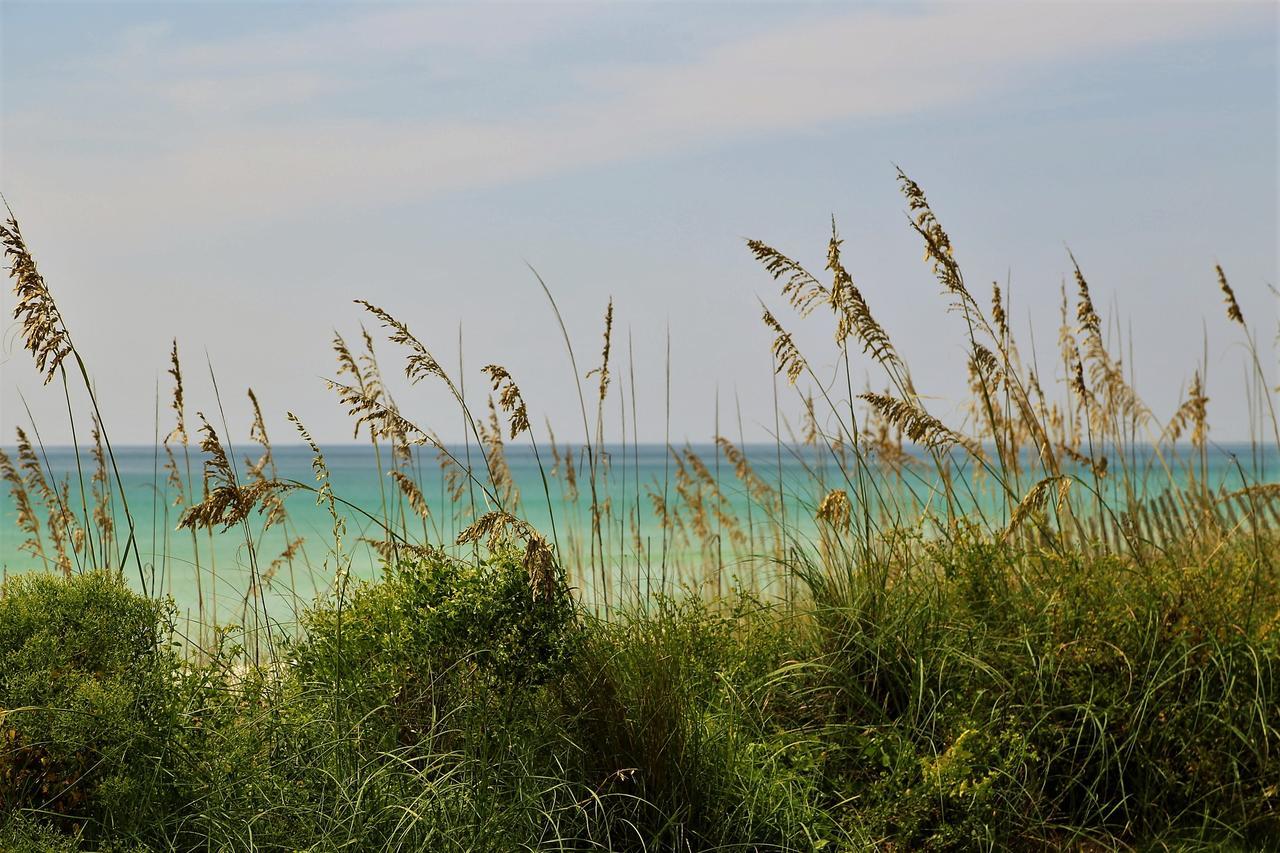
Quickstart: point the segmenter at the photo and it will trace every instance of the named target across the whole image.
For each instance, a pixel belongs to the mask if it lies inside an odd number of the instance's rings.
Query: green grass
[[[0,706],[5,707],[0,783],[9,846],[61,844],[76,850],[709,849],[1022,849],[1149,846],[1264,848],[1280,837],[1280,622],[1242,628],[1253,569],[1247,548],[1224,549],[1214,567],[1191,566],[1172,556],[1135,573],[1111,561],[1026,553],[975,542],[928,551],[903,582],[884,588],[874,572],[811,575],[803,606],[771,605],[744,596],[714,604],[698,599],[663,600],[601,620],[574,603],[565,590],[534,600],[516,553],[500,552],[481,563],[439,559],[398,566],[378,582],[351,584],[342,600],[320,602],[273,665],[253,668],[229,631],[203,662],[173,653],[166,613],[109,573],[11,577],[0,603]],[[1280,577],[1269,575],[1262,593],[1268,613],[1280,613]]]

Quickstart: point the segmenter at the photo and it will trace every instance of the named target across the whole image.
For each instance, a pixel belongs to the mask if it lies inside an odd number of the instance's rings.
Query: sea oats
[[[26,244],[16,220],[11,211],[7,222],[0,226],[0,237],[5,247],[5,258],[10,261],[9,274],[14,283],[14,291],[17,301],[13,314],[14,318],[21,321],[24,346],[35,358],[37,369],[44,374],[44,384],[50,382],[65,358],[73,352],[71,340],[60,312]]]
[[[1050,495],[1056,495],[1056,507],[1060,510],[1066,500],[1071,483],[1071,478],[1063,476],[1046,477],[1036,483],[1019,502],[1011,516],[1009,523],[1001,537],[1003,541],[1008,541],[1027,518],[1044,507]]]
[[[944,287],[978,315],[977,306],[966,288],[958,265],[954,259],[951,241],[934,214],[923,191],[918,184],[899,169],[898,178],[901,190],[913,215],[911,220],[912,226],[925,241],[925,260],[931,262],[934,275]]]
[[[598,399],[604,401],[610,380],[609,363],[611,351],[611,339],[614,311],[612,298],[610,298],[606,311],[601,360],[600,366],[591,370],[586,374],[586,379],[594,375],[599,375]]]
[[[1092,409],[1095,427],[1105,431],[1115,415],[1137,422],[1145,422],[1151,417],[1150,411],[1124,377],[1121,364],[1110,355],[1103,338],[1100,319],[1094,307],[1089,286],[1074,256],[1070,256],[1077,285],[1077,318],[1084,347],[1084,361],[1088,362],[1090,380],[1096,392],[1101,395],[1100,404]]]
[[[955,444],[960,444],[968,449],[973,449],[964,438],[914,403],[880,394],[865,392],[857,396],[869,403],[886,421],[898,428],[912,441],[932,449],[944,449]]]
[[[41,560],[45,559],[40,532],[40,524],[23,477],[19,473],[12,460],[4,451],[0,448],[0,477],[8,483],[15,510],[15,526],[27,534],[27,538],[19,545],[20,550],[24,550]]]
[[[850,337],[855,337],[862,345],[863,351],[870,355],[904,385],[906,393],[915,394],[905,361],[900,358],[887,333],[874,317],[864,297],[843,265],[840,248],[843,242],[838,235],[833,217],[831,235],[828,246],[828,259],[826,269],[833,274],[833,283],[828,295],[828,301],[838,319],[835,338],[837,344],[843,348]]]
[[[1235,296],[1234,292],[1229,283],[1221,266],[1216,264],[1215,269],[1220,289],[1222,291],[1227,308],[1228,319],[1244,327],[1245,323],[1243,315]]]
[[[391,565],[396,559],[403,559],[406,555],[423,561],[432,563],[448,559],[447,554],[440,549],[429,545],[423,545],[400,540],[390,541],[363,537],[357,540],[370,546],[386,564]]]
[[[424,519],[429,516],[429,509],[426,501],[416,482],[400,470],[392,470],[387,473],[395,482],[400,491],[404,495],[413,511],[419,516]]]
[[[759,476],[751,466],[745,453],[724,436],[717,436],[716,442],[733,468],[735,477],[744,484],[748,493],[762,503],[770,502],[774,495],[773,488]]]
[[[510,438],[514,439],[530,429],[526,405],[518,387],[506,369],[500,365],[492,364],[484,367],[482,371],[490,378],[494,391],[499,392],[499,404],[509,417]]]
[[[169,374],[174,382],[171,403],[171,407],[175,413],[176,421],[174,429],[163,439],[166,444],[174,440],[183,445],[188,444],[188,435],[185,425],[185,413],[183,380],[179,358],[177,338],[172,341]]]
[[[411,333],[407,325],[395,318],[383,309],[363,300],[355,301],[380,320],[391,332],[389,339],[393,342],[407,347],[411,352],[406,361],[405,375],[415,384],[428,376],[433,376],[445,380],[457,398],[461,398],[452,382],[440,364],[420,340]]]
[[[504,505],[513,503],[519,499],[519,491],[505,455],[505,444],[502,438],[502,431],[494,401],[491,395],[488,401],[490,416],[488,425],[478,421],[476,426],[494,491]]]
[[[91,445],[90,450],[94,465],[91,481],[91,490],[94,501],[93,520],[99,532],[102,550],[106,553],[114,535],[114,518],[106,452],[103,446],[101,425],[95,415],[91,422]]]
[[[1208,429],[1207,416],[1207,405],[1209,398],[1204,395],[1199,370],[1194,373],[1187,397],[1175,412],[1165,430],[1165,436],[1169,442],[1176,442],[1190,427],[1190,440],[1193,447],[1201,450],[1206,446]]]
[[[997,282],[992,282],[992,318],[996,328],[999,342],[1002,347],[1011,340],[1001,291]]]
[[[776,335],[772,348],[772,352],[777,366],[776,372],[786,374],[789,383],[794,385],[806,367],[806,362],[794,343],[790,334],[784,330],[768,309],[764,308],[762,316],[763,321]]]
[[[816,512],[817,520],[825,523],[842,532],[847,532],[850,527],[852,512],[852,508],[847,492],[840,489],[833,489],[827,493],[821,502]]]
[[[205,495],[201,502],[187,509],[179,520],[179,527],[192,529],[221,527],[223,531],[246,520],[256,505],[261,513],[266,513],[274,504],[270,499],[295,487],[289,484],[273,480],[260,479],[242,486],[216,432],[202,413],[197,413],[202,422],[201,431],[203,438],[199,447],[210,457],[204,463]]]
[[[827,288],[799,264],[782,253],[758,240],[748,240],[747,244],[754,257],[763,264],[766,270],[775,280],[783,281],[782,293],[803,317],[811,312],[817,303],[830,301],[831,295]]]

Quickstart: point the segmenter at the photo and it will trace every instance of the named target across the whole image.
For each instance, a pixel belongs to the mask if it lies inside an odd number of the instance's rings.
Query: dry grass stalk
[[[820,503],[816,513],[817,520],[824,523],[841,532],[849,532],[852,514],[852,507],[847,492],[841,489],[830,490]]]
[[[898,178],[901,190],[913,215],[911,222],[913,227],[925,241],[925,260],[931,262],[934,274],[947,290],[980,315],[977,306],[965,286],[958,265],[954,259],[951,241],[934,214],[921,187],[899,169]]]
[[[166,485],[176,490],[172,504],[176,506],[185,506],[186,502],[185,487],[185,482],[182,476],[175,456],[170,446],[165,444],[166,461],[163,465],[163,469],[166,473]]]
[[[862,438],[870,452],[892,471],[898,472],[914,460],[904,449],[902,429],[883,416],[882,412],[874,406],[869,406],[869,414]],[[880,396],[889,397],[888,389]]]
[[[394,565],[398,559],[403,559],[406,555],[424,561],[436,561],[447,558],[445,552],[436,547],[399,540],[392,541],[361,537],[359,541],[371,547],[379,556],[382,561],[389,565]]]
[[[411,353],[406,360],[405,375],[415,384],[430,375],[444,380],[457,398],[461,400],[461,396],[448,375],[422,342],[411,333],[406,325],[381,308],[363,300],[355,300],[380,320],[391,332],[389,338],[392,342],[408,347]]]
[[[360,426],[367,425],[373,437],[391,437],[408,444],[436,443],[429,434],[402,416],[396,408],[385,403],[381,394],[356,385],[348,385],[332,380],[325,380],[327,387],[337,393],[341,403],[348,407],[348,414],[356,423],[357,435]]]
[[[43,561],[47,560],[43,547],[38,516],[34,509],[29,492],[23,479],[7,453],[0,449],[0,477],[8,483],[16,512],[15,525],[27,534],[27,538],[19,545],[19,550],[24,550]]]
[[[744,484],[749,495],[762,504],[768,505],[773,502],[774,494],[773,488],[756,473],[743,451],[732,443],[729,439],[723,436],[718,436],[715,441],[734,470],[735,477]]]
[[[54,549],[53,566],[65,576],[70,576],[72,565],[68,547],[78,553],[84,548],[85,534],[70,507],[70,490],[69,475],[64,476],[61,493],[47,476],[25,431],[19,426],[16,430],[17,440],[17,464],[27,494],[36,496],[45,509],[49,536]],[[21,507],[18,515],[21,520]]]
[[[277,480],[277,474],[270,441],[257,397],[251,388],[247,391],[251,404],[253,418],[250,429],[250,439],[258,443],[264,450],[257,461],[245,459],[249,478],[256,482]],[[263,494],[261,511],[265,518],[263,531],[275,525],[284,523],[287,517],[285,506],[279,492],[273,490]]]
[[[522,433],[530,430],[527,409],[520,390],[506,369],[498,364],[486,365],[482,370],[491,380],[494,391],[499,392],[499,404],[509,417],[510,438],[514,439]],[[607,371],[602,380],[602,388],[608,382]]]
[[[364,374],[342,335],[335,331],[332,343],[338,364],[337,377],[348,375],[352,377],[353,386],[349,386],[330,383],[330,390],[338,390],[341,401],[352,407],[349,412],[354,422],[352,438],[358,438],[362,426],[371,422],[366,413],[367,409],[381,404],[381,396],[378,389],[370,389],[366,387]],[[349,387],[358,392],[359,399],[366,402],[366,406],[357,409],[344,395],[343,390]],[[379,433],[370,425],[371,436],[376,439]]]
[[[1204,395],[1199,370],[1194,373],[1187,399],[1179,406],[1165,430],[1168,442],[1176,442],[1189,427],[1191,445],[1197,449],[1202,449],[1206,446],[1208,429],[1207,416],[1207,405],[1209,398]]]
[[[1003,346],[1013,341],[1009,329],[1001,291],[997,282],[992,282],[992,320],[996,329],[999,343]]]
[[[305,539],[301,537],[297,537],[287,541],[285,547],[278,556],[274,558],[262,576],[263,584],[269,586],[281,567],[291,563],[297,556]]]
[[[345,518],[338,514],[336,507],[336,497],[333,491],[330,473],[322,451],[302,422],[293,412],[287,412],[287,418],[293,423],[299,434],[312,452],[312,467],[317,484],[316,493],[317,504],[327,506],[332,522],[332,532],[334,539],[335,551],[340,554],[345,534]]]
[[[827,270],[833,274],[833,282],[829,295],[829,302],[837,318],[835,341],[843,348],[850,337],[854,337],[861,342],[863,350],[890,372],[902,385],[905,393],[914,394],[909,371],[904,360],[900,358],[887,333],[874,317],[865,299],[842,263],[840,248],[843,241],[839,238],[833,217],[831,237],[828,246]]]
[[[180,519],[179,528],[195,529],[202,528],[211,530],[218,526],[224,531],[246,520],[256,505],[263,514],[272,505],[268,499],[293,488],[290,484],[262,478],[242,487],[216,432],[202,413],[198,413],[202,422],[201,431],[203,437],[200,447],[209,457],[204,464],[205,496],[201,502],[188,508]]]
[[[175,428],[164,439],[165,444],[175,440],[185,446],[188,442],[188,435],[185,424],[184,387],[178,351],[177,338],[172,341],[171,362],[168,372],[174,381],[171,404],[176,416]]]
[[[535,600],[549,597],[554,594],[559,572],[552,547],[538,531],[526,522],[504,511],[487,512],[459,534],[457,544],[475,543],[485,540],[490,551],[494,551],[509,543],[512,536],[523,542],[525,547],[522,564],[528,574],[529,581]]]
[[[1071,256],[1078,293],[1077,318],[1084,345],[1084,360],[1088,360],[1090,381],[1102,394],[1101,405],[1092,409],[1095,428],[1105,431],[1116,415],[1134,422],[1146,422],[1152,415],[1136,392],[1125,379],[1120,361],[1112,358],[1106,347],[1101,328],[1101,321],[1092,301],[1089,286],[1075,258]]]
[[[505,445],[494,399],[490,397],[488,402],[490,413],[489,422],[487,426],[482,422],[477,422],[477,429],[495,493],[504,505],[511,504],[519,500],[519,491],[505,454]]]
[[[980,456],[980,451],[964,438],[914,403],[881,394],[865,392],[857,396],[869,403],[874,410],[889,423],[901,430],[911,441],[931,449],[940,450],[958,444]]]
[[[823,435],[816,412],[814,399],[811,392],[803,397],[802,429],[801,442],[802,446],[817,446]]]
[[[1056,494],[1055,508],[1060,511],[1067,498],[1072,478],[1064,476],[1056,476],[1042,479],[1034,485],[1019,502],[1011,516],[1007,527],[1002,535],[1002,541],[1008,541],[1028,517],[1044,508],[1050,495]]]
[[[442,447],[437,447],[437,463],[440,469],[444,480],[446,493],[449,503],[456,508],[462,508],[462,500],[467,491],[469,480],[466,472],[454,457]]]
[[[21,321],[24,346],[35,358],[37,369],[44,374],[44,384],[50,382],[65,358],[73,352],[71,340],[60,312],[25,242],[16,219],[10,210],[9,217],[4,225],[0,225],[0,237],[5,247],[5,257],[10,261],[9,274],[14,283],[14,290],[17,301],[13,314],[14,318]]]
[[[94,465],[91,481],[91,491],[94,502],[93,521],[100,534],[100,542],[104,557],[109,551],[109,547],[114,535],[114,519],[106,453],[103,446],[101,426],[95,415],[91,422],[91,455]]]
[[[430,513],[428,505],[416,482],[410,477],[398,469],[393,469],[387,473],[393,479],[413,510],[420,518],[427,519]]]
[[[794,343],[790,334],[786,332],[767,308],[764,308],[762,318],[764,322],[776,335],[772,348],[772,352],[777,366],[776,372],[786,374],[789,383],[794,385],[807,366],[803,357]]]
[[[614,312],[613,301],[610,297],[606,311],[601,362],[600,367],[591,369],[586,375],[586,379],[594,375],[599,375],[598,399],[602,402],[605,398],[610,380],[609,363],[611,351],[611,337]]]
[[[777,250],[758,240],[747,240],[748,247],[757,260],[763,264],[766,270],[775,280],[783,281],[782,293],[801,316],[807,316],[819,302],[831,302],[831,292],[798,263]]]
[[[1229,320],[1245,327],[1245,320],[1234,293],[1221,266],[1216,264],[1215,269],[1220,289],[1223,294],[1227,307],[1227,315]]]

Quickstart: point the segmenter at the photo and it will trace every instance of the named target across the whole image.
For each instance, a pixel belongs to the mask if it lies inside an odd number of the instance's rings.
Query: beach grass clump
[[[1148,844],[1232,844],[1251,850],[1276,838],[1280,763],[1280,599],[1273,570],[1256,596],[1240,593],[1204,607],[1191,594],[1211,582],[1238,589],[1255,574],[1248,544],[1225,550],[1211,567],[1171,558],[1138,570],[1120,559],[1020,553],[999,542],[927,548],[886,587],[877,569],[811,588],[802,608],[762,602],[744,594],[717,601],[685,595],[599,618],[566,596],[563,606],[533,598],[517,551],[458,564],[407,562],[376,582],[351,585],[347,598],[317,601],[278,667],[254,666],[237,633],[228,629],[199,661],[171,655],[164,612],[102,575],[28,575],[5,591],[6,639],[24,625],[24,656],[49,647],[33,624],[59,601],[76,606],[47,622],[75,641],[41,671],[24,657],[9,672],[37,672],[94,700],[25,687],[29,709],[10,708],[5,723],[22,731],[0,754],[7,769],[31,767],[32,732],[43,733],[42,752],[93,767],[98,756],[133,757],[107,778],[60,769],[6,788],[10,833],[55,833],[74,849],[296,849],[301,837],[314,849],[776,849],[780,850],[1120,848]],[[118,642],[120,612],[134,613],[132,653]],[[51,801],[42,782],[60,780],[64,790]]]

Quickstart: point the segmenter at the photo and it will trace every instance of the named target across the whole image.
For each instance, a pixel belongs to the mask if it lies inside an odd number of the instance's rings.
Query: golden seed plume
[[[394,437],[398,440],[410,444],[425,444],[432,441],[431,437],[423,430],[403,417],[395,407],[386,404],[383,397],[358,386],[348,385],[331,380],[325,380],[327,387],[338,394],[340,402],[348,407],[348,413],[356,422],[357,435],[359,427],[367,423],[372,434],[378,437]]]
[[[840,489],[833,489],[823,498],[816,512],[816,518],[843,532],[847,532],[850,526],[852,513],[852,508],[847,492]]]
[[[93,520],[99,531],[103,544],[104,551],[113,537],[114,529],[114,521],[106,455],[103,445],[101,427],[95,414],[91,422],[91,457],[94,463],[94,468],[91,478],[91,490],[94,501]]]
[[[490,378],[494,391],[499,392],[499,404],[509,417],[510,438],[514,439],[530,428],[526,406],[521,393],[508,371],[500,365],[492,364],[484,367],[482,371]]]
[[[1229,284],[1221,265],[1216,265],[1215,269],[1220,289],[1223,293],[1227,308],[1228,319],[1240,325],[1245,326],[1244,318],[1232,288]]]
[[[73,352],[73,347],[60,312],[25,242],[15,217],[11,214],[4,225],[0,225],[0,237],[5,247],[5,258],[10,261],[9,274],[13,281],[17,302],[12,317],[21,321],[24,346],[35,358],[37,369],[44,374],[44,384],[49,383],[65,358]]]
[[[165,445],[174,440],[185,446],[188,442],[188,435],[185,424],[184,387],[178,351],[177,339],[173,338],[171,356],[171,363],[168,372],[174,381],[174,385],[171,402],[171,407],[174,411],[176,416],[176,423],[174,428],[164,440]]]
[[[758,475],[750,464],[744,452],[724,436],[717,436],[716,441],[728,461],[733,467],[736,478],[744,484],[749,494],[762,502],[766,502],[772,499],[774,489]]]
[[[414,384],[429,376],[434,376],[444,380],[453,388],[452,382],[439,363],[423,344],[409,330],[407,325],[395,318],[383,309],[363,300],[355,301],[380,320],[391,332],[389,339],[393,342],[410,348],[410,355],[406,358],[405,374]]]
[[[16,512],[15,525],[29,536],[19,546],[20,550],[25,550],[34,556],[43,560],[45,556],[40,535],[40,525],[23,478],[18,472],[11,458],[0,448],[0,478],[9,483],[9,488]]]
[[[476,426],[495,492],[502,500],[504,504],[519,500],[519,492],[505,454],[505,445],[502,438],[502,431],[493,399],[491,395],[488,401],[490,416],[488,425],[478,421]]]
[[[403,559],[406,555],[421,560],[433,562],[448,558],[445,552],[438,548],[428,545],[423,545],[405,541],[388,541],[362,537],[358,541],[367,544],[377,553],[384,563],[391,564],[398,558]]]
[[[913,403],[885,395],[865,391],[857,396],[869,403],[876,412],[890,424],[898,428],[912,441],[932,449],[944,449],[955,444],[960,444],[970,450],[974,449],[957,433]]]
[[[205,497],[201,502],[188,508],[181,517],[178,527],[188,529],[221,527],[224,531],[247,518],[256,505],[263,514],[274,505],[269,499],[294,488],[289,484],[273,480],[261,479],[244,486],[239,484],[233,468],[216,432],[202,413],[197,413],[202,423],[200,431],[204,435],[199,448],[210,456],[204,464]]]
[[[613,322],[613,301],[611,297],[606,310],[604,335],[602,351],[601,364],[598,368],[594,368],[587,373],[585,377],[589,378],[593,375],[599,375],[599,400],[604,400],[610,380],[609,363],[611,351],[611,337]]]
[[[1056,493],[1056,507],[1060,510],[1067,497],[1071,482],[1071,478],[1064,476],[1046,477],[1036,483],[1019,502],[1011,516],[1009,523],[1002,536],[1002,541],[1008,541],[1024,521],[1033,513],[1043,508],[1047,502],[1049,496]]]
[[[901,190],[913,215],[911,225],[925,241],[925,260],[931,262],[934,275],[945,288],[971,307],[977,308],[966,288],[958,265],[953,257],[953,247],[947,234],[935,216],[923,191],[918,184],[899,169],[898,178]]]
[[[998,335],[999,340],[1002,346],[1010,340],[1008,324],[1001,291],[997,282],[992,282],[992,316]]]
[[[1101,329],[1101,321],[1092,301],[1089,286],[1075,258],[1070,255],[1078,292],[1077,318],[1084,348],[1084,361],[1088,362],[1090,380],[1101,403],[1090,410],[1098,428],[1106,430],[1110,416],[1118,414],[1126,419],[1142,422],[1150,420],[1151,412],[1125,378],[1121,362],[1113,358],[1107,349]],[[1082,391],[1082,381],[1076,391]],[[1082,399],[1087,399],[1086,394],[1082,393]]]
[[[816,446],[823,435],[817,415],[813,396],[811,392],[805,396],[803,402],[804,407],[803,416],[803,434],[801,438],[801,444],[805,446]]]
[[[794,385],[807,366],[803,357],[794,343],[789,333],[785,331],[768,309],[764,307],[762,317],[764,322],[776,335],[772,348],[772,352],[777,365],[776,372],[781,373],[785,372],[789,383]]]
[[[559,572],[553,550],[540,533],[526,522],[504,511],[492,511],[483,515],[460,533],[456,540],[457,544],[469,544],[487,540],[487,547],[493,551],[509,540],[509,534],[524,542],[525,548],[522,564],[527,573],[531,590],[536,600],[553,595],[558,582]]]
[[[803,317],[811,312],[817,303],[831,301],[830,291],[798,263],[777,250],[758,240],[748,240],[747,245],[757,260],[763,264],[767,272],[777,281],[783,281],[782,293]]]
[[[1204,393],[1200,374],[1197,369],[1194,374],[1187,398],[1178,408],[1166,428],[1166,433],[1170,442],[1176,442],[1186,430],[1190,427],[1190,440],[1193,447],[1201,449],[1206,445],[1208,428],[1207,419],[1207,406],[1209,399]]]
[[[904,382],[909,393],[914,393],[906,364],[899,356],[887,333],[874,317],[863,295],[842,263],[840,248],[843,242],[838,235],[833,217],[831,235],[828,246],[828,260],[826,268],[834,277],[828,300],[837,318],[836,343],[843,348],[850,337],[855,337],[860,341],[865,352]]]
[[[411,508],[416,514],[425,519],[429,516],[429,508],[423,494],[414,480],[398,469],[393,469],[387,473],[396,483],[401,492],[407,500]]]

